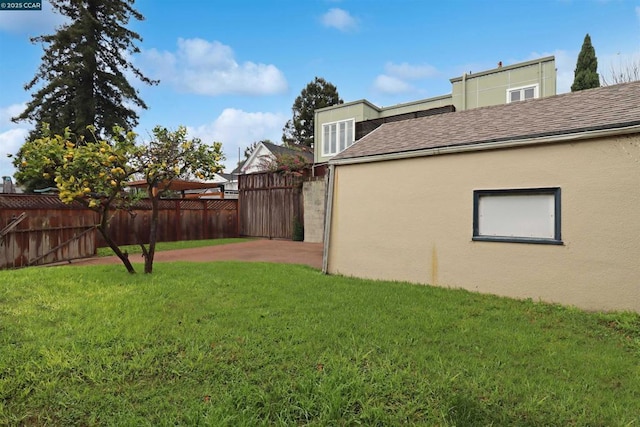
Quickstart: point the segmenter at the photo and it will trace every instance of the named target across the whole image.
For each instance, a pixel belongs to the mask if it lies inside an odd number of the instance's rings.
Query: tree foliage
[[[135,42],[142,40],[139,34],[125,28],[130,19],[143,20],[143,16],[132,7],[134,0],[49,0],[53,7],[60,13],[69,18],[71,22],[60,27],[55,34],[38,36],[30,40],[34,43],[42,43],[44,48],[41,65],[32,80],[24,86],[26,90],[37,88],[26,108],[14,121],[32,121],[36,127],[30,134],[30,141],[42,136],[41,125],[46,122],[53,133],[63,135],[67,126],[74,135],[92,138],[87,126],[93,126],[99,135],[103,133],[110,134],[114,128],[132,129],[138,124],[138,116],[133,107],[146,109],[146,105],[136,90],[127,80],[124,72],[129,72],[146,84],[158,83],[147,78],[128,60],[128,56],[140,52]]]
[[[597,70],[598,65],[595,50],[592,45],[590,36],[586,33],[581,50],[578,56],[577,62],[574,74],[574,81],[571,87],[571,92],[593,88],[600,87],[600,79]]]
[[[87,140],[82,136],[75,138],[68,127],[63,134],[53,134],[45,123],[42,137],[25,143],[22,152],[21,168],[15,176],[21,181],[34,179],[40,176],[46,179],[53,179],[58,189],[61,202],[68,203],[78,201],[99,214],[100,219],[97,229],[114,252],[121,260],[131,274],[135,271],[126,254],[121,251],[111,236],[109,226],[110,213],[115,209],[129,210],[140,197],[127,187],[132,180],[141,179],[145,182],[145,189],[152,201],[152,216],[148,249],[143,245],[144,236],[137,236],[145,258],[145,272],[151,274],[157,233],[158,201],[172,180],[179,178],[209,177],[221,168],[222,146],[219,142],[208,145],[196,138],[190,140],[186,138],[186,130],[183,126],[173,133],[162,127],[154,128],[152,142],[136,144],[137,135],[117,127],[113,128],[108,139],[98,139],[93,128],[89,126],[89,132],[94,132],[91,140]]]
[[[110,236],[109,223],[109,215],[112,209],[124,209],[132,202],[131,193],[124,191],[126,183],[135,172],[128,160],[135,147],[135,135],[131,132],[126,133],[120,128],[113,129],[110,141],[94,139],[88,142],[82,137],[76,138],[68,128],[61,134],[53,134],[46,123],[42,126],[42,137],[27,142],[22,146],[21,168],[16,174],[17,180],[21,182],[33,180],[39,177],[53,180],[58,188],[61,201],[68,204],[76,200],[98,213],[100,218],[97,229],[109,246],[120,259],[131,274],[135,271],[126,254],[122,252]]]
[[[214,174],[225,167],[220,163],[225,159],[222,150],[222,143],[216,142],[210,145],[203,143],[199,138],[187,139],[187,129],[181,126],[175,132],[159,126],[153,129],[153,139],[136,150],[132,162],[146,183],[145,188],[152,205],[152,215],[148,249],[141,245],[145,262],[145,273],[152,273],[157,237],[157,230],[159,207],[159,201],[164,192],[171,188],[171,184],[175,179],[190,178],[196,178],[200,179],[213,178]]]
[[[311,82],[302,90],[300,95],[296,98],[292,107],[293,117],[284,126],[282,139],[283,143],[288,146],[300,145],[302,146],[311,147],[314,141],[314,111],[318,109],[334,105],[343,103],[339,96],[336,86],[324,80],[323,78],[315,77],[314,81]]]

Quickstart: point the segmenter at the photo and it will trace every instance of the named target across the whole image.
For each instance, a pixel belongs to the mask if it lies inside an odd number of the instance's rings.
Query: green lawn
[[[158,242],[156,245],[156,251],[162,251],[178,249],[182,249],[221,245],[225,244],[247,242],[247,241],[256,240],[252,238],[228,238],[224,239],[217,239],[195,240],[186,241],[164,242]],[[119,248],[124,252],[125,251],[131,255],[134,254],[141,254],[142,251],[139,245],[124,245]],[[102,247],[97,249],[97,256],[111,256],[115,255],[111,248],[107,247]]]
[[[116,426],[233,425],[424,425],[454,426],[518,425],[636,426],[640,424],[640,316],[628,313],[598,314],[528,301],[518,301],[455,290],[326,276],[309,267],[260,263],[221,262],[217,263],[157,263],[154,275],[129,275],[118,265],[94,266],[69,266],[0,271],[0,425],[111,425]]]

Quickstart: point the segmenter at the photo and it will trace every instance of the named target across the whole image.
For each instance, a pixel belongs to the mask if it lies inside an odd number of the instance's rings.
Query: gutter
[[[335,166],[329,163],[329,175],[328,190],[325,214],[324,234],[323,245],[323,258],[322,271],[324,274],[328,274],[328,259],[329,243],[331,228],[332,214],[333,200],[334,186]]]
[[[565,142],[585,140],[617,135],[625,135],[629,134],[640,133],[640,124],[634,124],[634,125],[617,128],[598,129],[568,134],[555,135],[540,137],[536,137],[507,141],[498,141],[421,149],[412,151],[389,153],[359,157],[340,159],[333,159],[329,161],[329,166],[332,174],[330,177],[330,184],[333,185],[333,167],[336,165],[342,165],[368,163],[392,160],[396,160],[429,156],[509,148]],[[333,191],[332,185],[328,191]],[[327,214],[331,214],[328,209]]]

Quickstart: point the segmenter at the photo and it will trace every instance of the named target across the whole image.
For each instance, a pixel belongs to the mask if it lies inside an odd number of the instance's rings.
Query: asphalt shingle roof
[[[299,155],[307,159],[311,163],[313,163],[313,153],[307,151],[301,147],[300,149],[295,149],[263,141],[263,144],[275,155]]]
[[[384,124],[358,141],[346,150],[333,158],[337,160],[415,151],[426,149],[479,144],[575,133],[584,131],[602,129],[611,129],[640,124],[640,82],[622,84],[570,93],[539,99],[436,115]]]

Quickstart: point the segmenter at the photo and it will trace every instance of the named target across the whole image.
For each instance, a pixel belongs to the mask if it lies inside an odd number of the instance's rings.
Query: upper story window
[[[322,155],[325,156],[335,155],[352,145],[355,139],[355,119],[350,119],[331,123],[322,124]]]
[[[536,83],[535,85],[513,88],[507,90],[507,103],[515,102],[520,101],[538,98],[539,96],[538,86]]]

